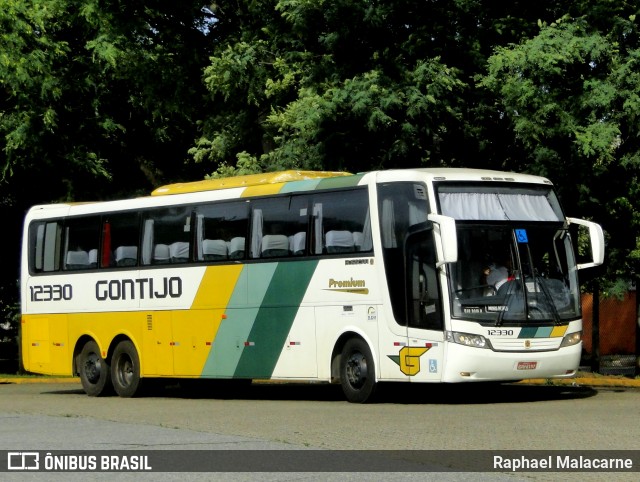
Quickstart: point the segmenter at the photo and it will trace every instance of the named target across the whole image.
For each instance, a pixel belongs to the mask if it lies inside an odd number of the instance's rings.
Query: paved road
[[[186,393],[175,386],[160,388],[143,398],[88,398],[77,384],[0,384],[0,450],[68,450],[227,449],[428,450],[511,450],[611,450],[640,449],[640,391],[632,388],[605,388],[516,385],[400,388],[394,385],[385,386],[377,404],[356,405],[345,402],[339,387],[310,384],[264,384],[222,393]],[[309,474],[287,474],[270,480],[323,480],[324,476]],[[469,479],[469,474],[448,474],[455,480]],[[536,480],[545,480],[545,474],[536,474]]]

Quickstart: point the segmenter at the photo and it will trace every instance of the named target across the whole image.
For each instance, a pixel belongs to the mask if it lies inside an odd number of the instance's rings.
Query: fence
[[[637,361],[639,342],[637,291],[633,290],[626,293],[623,299],[612,297],[599,297],[598,302],[594,304],[594,295],[590,293],[583,294],[582,298],[583,308],[583,359],[581,365],[585,368],[596,372],[605,374],[636,375],[638,370]],[[594,310],[597,310],[597,316],[594,317]]]

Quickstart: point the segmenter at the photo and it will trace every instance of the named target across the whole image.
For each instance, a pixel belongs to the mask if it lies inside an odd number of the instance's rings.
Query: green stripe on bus
[[[245,265],[239,277],[225,313],[226,317],[220,325],[209,355],[201,373],[202,377],[232,377],[235,371],[261,306],[265,295],[277,266],[276,262],[263,264]]]
[[[352,187],[357,185],[363,176],[365,174],[359,174],[357,175],[340,177],[328,178],[320,180],[320,181],[316,187],[316,190],[327,189],[332,189],[346,187]]]
[[[307,288],[318,264],[316,260],[307,261],[278,263],[255,320],[234,375],[241,378],[269,378],[272,374],[286,341]]]
[[[553,327],[539,327],[536,333],[536,337],[541,338],[547,338],[551,337],[551,334],[553,330]]]
[[[522,328],[518,337],[519,338],[535,338],[536,336],[537,331],[537,327],[526,327]]]
[[[287,193],[305,191],[313,191],[316,187],[320,180],[321,179],[313,179],[311,180],[295,181],[286,183],[283,187],[280,193]]]
[[[243,309],[237,309],[227,310],[227,319],[223,320],[217,334],[208,357],[201,373],[201,377],[208,377],[231,378],[235,371],[243,351],[245,342],[248,338],[258,313],[258,308],[245,308]]]

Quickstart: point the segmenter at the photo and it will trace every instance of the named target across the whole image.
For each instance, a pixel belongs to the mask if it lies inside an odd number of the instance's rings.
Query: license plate
[[[522,361],[517,363],[517,370],[532,370],[536,369],[537,365],[537,362],[533,361]]]

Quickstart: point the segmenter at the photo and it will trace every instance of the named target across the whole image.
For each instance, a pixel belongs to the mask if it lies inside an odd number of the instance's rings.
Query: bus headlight
[[[579,331],[577,332],[571,333],[564,336],[563,340],[560,346],[561,348],[564,347],[572,346],[577,344],[581,341],[582,337],[582,333],[583,332]]]
[[[481,335],[446,331],[446,337],[447,341],[452,342],[466,346],[474,347],[479,348],[491,348],[489,341],[485,337]]]

